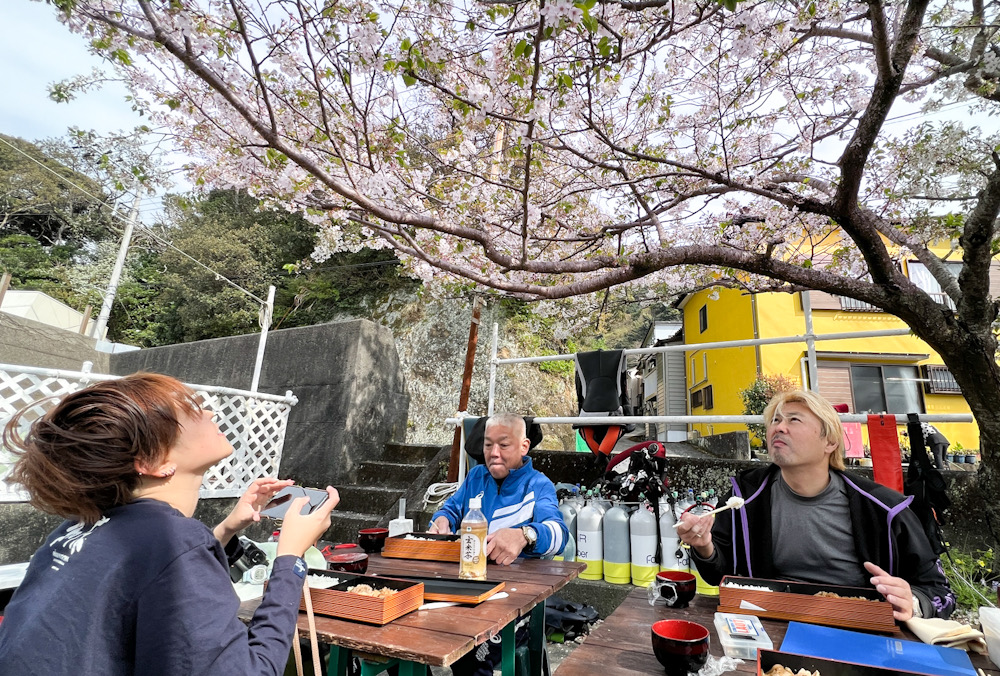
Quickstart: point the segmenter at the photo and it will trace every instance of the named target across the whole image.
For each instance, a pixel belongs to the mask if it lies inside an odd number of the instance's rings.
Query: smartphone
[[[293,485],[281,489],[267,504],[260,512],[260,516],[278,520],[283,519],[289,507],[294,500],[301,497],[308,497],[309,501],[302,509],[301,514],[306,515],[311,513],[323,504],[329,497],[328,491],[302,487]]]

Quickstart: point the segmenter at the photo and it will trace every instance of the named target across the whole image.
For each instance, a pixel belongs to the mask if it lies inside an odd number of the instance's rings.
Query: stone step
[[[403,487],[392,487],[355,484],[353,485],[337,486],[341,499],[340,504],[343,508],[364,513],[383,515],[402,498],[407,493]]]
[[[391,442],[386,444],[381,456],[385,461],[392,462],[398,462],[418,464],[425,466],[441,449],[441,445],[415,444],[408,444],[396,442]]]
[[[327,530],[322,539],[336,543],[357,542],[358,538],[358,531],[363,528],[375,527],[380,519],[381,514],[372,514],[342,510],[338,508],[331,513],[331,527]]]
[[[424,469],[424,465],[417,464],[379,461],[365,461],[358,466],[356,480],[358,484],[392,488],[408,488]]]

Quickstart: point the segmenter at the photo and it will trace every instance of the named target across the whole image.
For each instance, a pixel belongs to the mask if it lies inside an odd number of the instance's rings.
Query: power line
[[[202,263],[170,242],[159,236],[143,224],[137,223],[138,229],[162,244],[174,250],[200,267],[213,274],[217,280],[222,280],[262,305],[266,305],[266,301],[235,283],[222,274]],[[110,204],[105,200],[97,197],[82,187],[71,181],[26,152],[0,137],[1,142],[60,179],[60,180],[98,203],[111,209],[111,218],[120,220],[124,218],[116,213],[115,206]]]

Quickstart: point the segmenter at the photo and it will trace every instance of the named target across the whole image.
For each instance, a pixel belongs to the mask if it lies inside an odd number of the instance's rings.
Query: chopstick
[[[725,505],[722,506],[702,514],[697,514],[694,516],[703,517],[716,514],[729,509],[741,509],[746,502],[740,498],[730,498]],[[677,522],[671,525],[676,529]]]

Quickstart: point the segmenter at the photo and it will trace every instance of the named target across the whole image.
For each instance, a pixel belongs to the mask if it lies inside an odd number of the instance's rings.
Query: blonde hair
[[[823,438],[836,445],[835,451],[829,454],[829,465],[832,469],[845,470],[844,455],[845,450],[843,428],[837,413],[826,399],[813,391],[794,390],[780,393],[774,396],[767,405],[763,413],[765,428],[769,429],[776,414],[780,414],[784,405],[791,403],[804,405],[814,415],[818,418],[821,424],[821,433]]]

